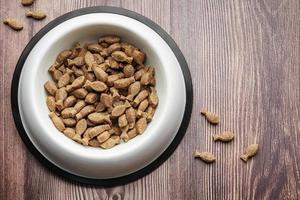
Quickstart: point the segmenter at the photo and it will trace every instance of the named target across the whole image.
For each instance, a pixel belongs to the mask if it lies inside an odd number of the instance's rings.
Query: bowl
[[[192,108],[192,82],[186,61],[175,43],[168,34],[152,21],[134,12],[120,8],[108,7],[91,7],[70,12],[52,21],[34,36],[22,53],[15,70],[12,82],[11,95],[13,115],[19,134],[32,153],[46,166],[55,172],[67,178],[85,183],[102,185],[106,186],[126,183],[143,176],[155,169],[172,154],[184,135],[189,122]],[[56,129],[48,116],[49,112],[45,102],[46,95],[43,85],[46,81],[51,79],[47,71],[60,51],[70,48],[76,41],[83,42],[97,41],[98,38],[108,34],[119,35],[123,40],[134,44],[146,53],[147,59],[146,63],[155,67],[157,82],[156,87],[160,101],[152,121],[148,125],[145,132],[126,143],[122,143],[110,149],[105,149],[83,146],[71,140]]]

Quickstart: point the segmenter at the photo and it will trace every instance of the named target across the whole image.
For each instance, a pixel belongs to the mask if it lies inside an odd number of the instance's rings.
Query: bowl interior
[[[26,59],[20,78],[19,103],[21,117],[26,131],[30,139],[39,151],[48,159],[56,165],[71,173],[81,176],[93,178],[109,178],[122,176],[140,169],[158,157],[168,146],[172,141],[176,134],[181,123],[184,111],[186,94],[183,76],[178,62],[174,54],[165,41],[154,31],[140,22],[131,18],[115,14],[103,13],[94,13],[73,18],[60,24],[46,34],[34,47]],[[100,36],[111,34],[120,36],[122,40],[133,44],[144,51],[147,55],[147,59],[146,63],[155,67],[157,84],[156,85],[160,102],[152,121],[148,126],[144,134],[140,135],[126,143],[122,143],[111,149],[105,150],[98,148],[82,146],[71,140],[58,131],[54,126],[48,116],[49,111],[46,105],[45,100],[46,94],[43,86],[46,81],[51,79],[47,71],[49,67],[54,61],[59,52],[65,49],[69,49],[74,43],[78,41],[82,43],[89,42],[96,42]]]

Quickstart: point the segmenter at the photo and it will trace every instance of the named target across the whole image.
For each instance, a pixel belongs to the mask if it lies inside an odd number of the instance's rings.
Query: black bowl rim
[[[191,75],[186,61],[181,51],[173,39],[158,25],[149,19],[135,12],[123,8],[103,6],[97,6],[95,7],[88,7],[72,11],[61,16],[55,19],[42,28],[30,41],[22,52],[15,69],[11,85],[11,105],[14,121],[19,134],[24,143],[33,155],[46,167],[51,171],[67,179],[87,184],[108,187],[125,184],[138,179],[148,174],[157,168],[171,156],[183,138],[188,127],[192,111],[193,101],[193,89]],[[30,140],[23,126],[18,105],[18,91],[20,75],[25,61],[28,55],[37,42],[49,31],[61,23],[67,20],[82,15],[89,14],[92,13],[113,13],[129,17],[139,21],[152,29],[162,37],[172,50],[180,64],[183,73],[186,89],[186,104],[183,119],[176,135],[171,143],[163,153],[155,160],[141,169],[137,171],[127,175],[119,177],[106,179],[96,179],[83,177],[70,173],[55,165],[40,153]]]

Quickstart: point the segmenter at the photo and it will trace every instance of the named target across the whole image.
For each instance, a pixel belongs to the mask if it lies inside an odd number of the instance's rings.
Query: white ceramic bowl
[[[187,90],[181,64],[168,43],[152,28],[138,20],[118,13],[100,12],[88,12],[65,18],[60,18],[59,23],[53,26],[49,31],[39,35],[40,39],[33,39],[35,44],[27,48],[27,56],[22,58],[18,64],[23,63],[19,78],[17,97],[19,116],[24,129],[29,140],[44,158],[61,170],[79,177],[90,179],[109,179],[123,177],[143,169],[160,156],[170,145],[174,139],[182,123],[187,101]],[[122,143],[111,149],[105,150],[98,148],[82,146],[66,137],[55,128],[48,116],[49,112],[45,102],[46,93],[43,86],[46,81],[51,79],[47,71],[49,66],[53,63],[58,53],[64,49],[70,48],[74,42],[78,41],[82,42],[93,41],[106,34],[119,35],[123,40],[134,44],[147,54],[147,63],[155,67],[157,83],[157,89],[160,102],[153,119],[143,134],[138,136],[126,143]]]

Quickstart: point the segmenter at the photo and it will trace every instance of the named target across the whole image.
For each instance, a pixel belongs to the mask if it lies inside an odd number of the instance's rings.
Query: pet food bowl
[[[19,60],[14,73],[11,90],[12,109],[15,123],[20,136],[28,148],[46,167],[60,175],[80,182],[105,186],[123,184],[143,176],[155,169],[167,159],[177,147],[184,135],[188,125],[192,109],[192,84],[189,70],[186,62],[180,50],[168,34],[152,21],[134,12],[120,8],[108,7],[91,7],[70,12],[52,21],[38,32],[25,48]],[[160,101],[152,121],[144,133],[125,143],[123,142],[113,148],[105,150],[100,148],[82,146],[68,138],[56,129],[48,116],[49,112],[45,102],[46,93],[43,86],[46,80],[51,79],[47,71],[60,51],[70,48],[77,41],[81,42],[96,41],[100,36],[111,34],[120,36],[123,40],[134,44],[145,52],[147,56],[147,64],[154,66],[156,71],[157,90]]]

